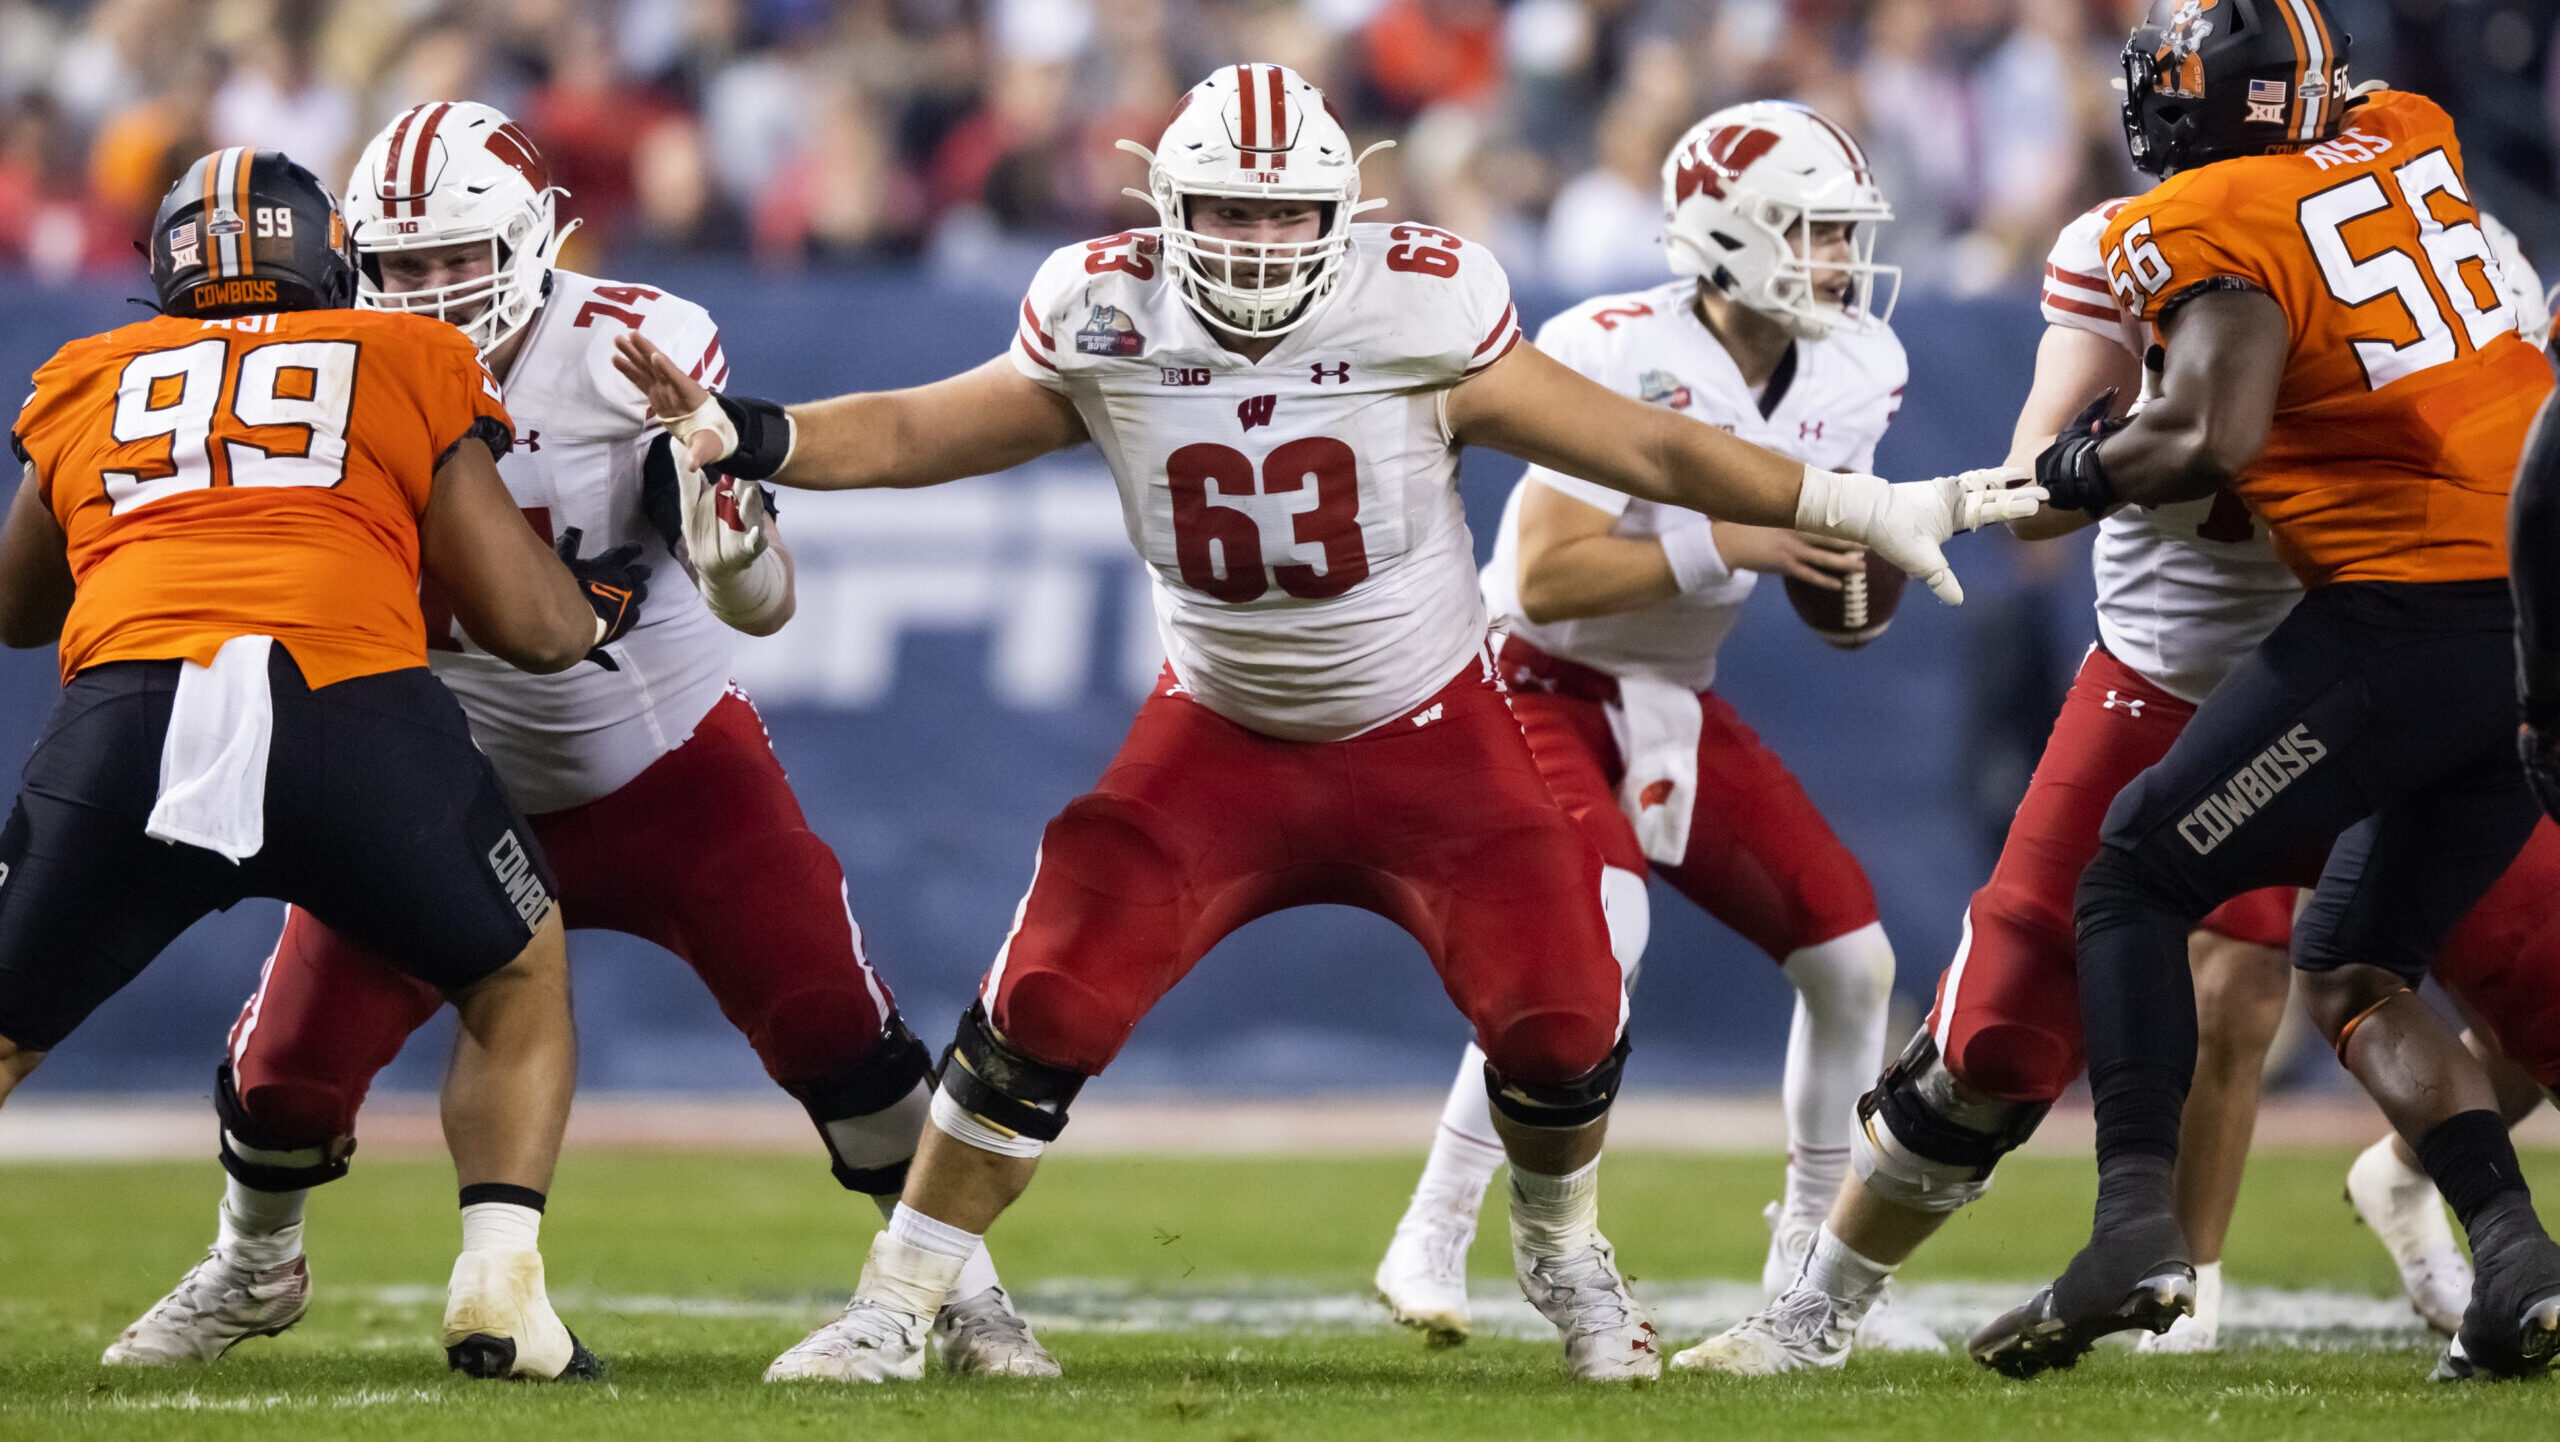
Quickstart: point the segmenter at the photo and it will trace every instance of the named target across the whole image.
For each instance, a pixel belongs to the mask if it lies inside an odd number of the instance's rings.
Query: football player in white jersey
[[[1938,543],[1955,530],[2029,509],[1998,473],[1903,485],[1819,470],[1605,390],[1523,344],[1502,270],[1483,249],[1425,224],[1362,225],[1357,157],[1315,88],[1282,66],[1224,67],[1183,97],[1149,163],[1160,227],[1061,248],[1033,278],[1010,355],[935,385],[793,407],[708,396],[643,337],[618,337],[629,371],[699,462],[810,489],[924,485],[994,471],[1091,439],[1119,481],[1129,536],[1150,566],[1168,669],[1101,783],[1049,823],[1016,921],[950,1051],[905,1196],[843,1315],[776,1360],[768,1378],[882,1381],[921,1373],[924,1329],[987,1227],[1023,1189],[1082,1083],[1107,1065],[1144,1012],[1223,934],[1266,911],[1319,901],[1378,910],[1419,939],[1475,1033],[1511,1172],[1513,1255],[1525,1294],[1560,1329],[1571,1373],[1594,1381],[1657,1376],[1657,1340],[1597,1225],[1596,1157],[1624,1055],[1623,992],[1600,903],[1600,860],[1552,800],[1495,680],[1470,543],[1454,485],[1458,446],[1482,443],[1655,500],[1869,545],[1956,600]]]
[[[1649,933],[1648,868],[1768,954],[1799,992],[1782,1085],[1790,1137],[1784,1199],[1768,1208],[1773,1235],[1762,1279],[1771,1298],[1795,1275],[1847,1172],[1856,1101],[1879,1069],[1895,963],[1868,879],[1783,763],[1712,689],[1718,652],[1762,572],[1787,573],[1834,590],[1866,569],[1863,551],[1787,530],[1735,525],[1534,466],[1513,489],[1481,588],[1503,641],[1498,665],[1548,786],[1600,853],[1612,949],[1631,989]],[[1819,114],[1792,103],[1754,102],[1710,114],[1678,141],[1662,168],[1669,283],[1587,300],[1546,323],[1537,346],[1600,384],[1825,469],[1865,472],[1900,401],[1908,366],[1876,287],[1893,273],[1870,259],[1876,230],[1892,214],[1853,138]],[[1445,1344],[1468,1331],[1465,1264],[1486,1188],[1502,1160],[1481,1081],[1484,1057],[1471,1046],[1445,1108],[1424,1173],[1374,1281],[1395,1316]],[[1870,1344],[1939,1351],[1935,1335],[1879,1307],[1861,1329]]]
[[[392,120],[361,156],[345,204],[362,271],[359,305],[435,315],[465,330],[500,380],[519,435],[500,472],[530,526],[547,540],[637,552],[661,577],[637,626],[601,652],[610,662],[541,678],[516,673],[472,642],[431,589],[423,598],[431,662],[551,857],[568,926],[619,930],[667,946],[694,967],[775,1080],[810,1112],[842,1185],[893,1205],[925,1119],[929,1059],[866,958],[835,856],[808,828],[750,702],[729,678],[729,630],[768,634],[792,614],[792,570],[762,488],[679,471],[638,390],[613,369],[613,335],[645,334],[715,389],[728,374],[716,327],[701,307],[653,287],[611,283],[556,268],[555,190],[534,143],[491,106],[458,102],[421,105]],[[301,1220],[308,1188],[343,1174],[367,1087],[441,999],[295,910],[234,1031],[215,1091],[228,1184],[212,1254],[107,1350],[110,1365],[210,1360],[246,1336],[279,1333],[301,1317],[310,1296]],[[977,1252],[940,1321],[946,1361],[955,1370],[1042,1376],[1055,1371]],[[539,1196],[465,1196],[466,1265],[481,1251],[534,1251]]]
[[[2246,508],[2229,496],[2152,508],[2125,505],[2099,520],[2094,560],[2098,638],[2074,683],[1991,878],[1970,900],[1961,941],[1924,1026],[1864,1104],[1852,1178],[1816,1242],[1814,1265],[1768,1309],[1675,1359],[1675,1364],[1749,1375],[1842,1365],[1859,1318],[1892,1272],[1953,1212],[1986,1190],[1999,1157],[2023,1143],[2083,1065],[2072,925],[2074,891],[2114,794],[2165,751],[2200,701],[2290,610],[2302,591]],[[2210,912],[2189,939],[2202,1029],[2195,1088],[2185,1108],[2178,1180],[2179,1220],[2196,1252],[2196,1313],[2141,1344],[2144,1351],[2207,1351],[2218,1345],[2220,1258],[2254,1124],[2261,1066],[2289,993],[2293,887],[2246,892]],[[2103,203],[2064,228],[2048,257],[2040,305],[2046,322],[2031,391],[2013,431],[2012,462],[2029,463],[2076,414],[2103,403],[2122,410],[2142,391],[2149,334],[2116,303],[2098,247],[2122,200]],[[2418,1314],[2448,1334],[2459,1322],[2471,1279],[2426,1175],[2392,1157],[2387,1139],[2358,1160],[2350,1196],[2392,1250]],[[2445,945],[2447,982],[2513,1002],[2538,994],[2509,976],[2514,949],[2487,934],[2526,911],[2527,872],[2560,861],[2560,844],[2533,849]],[[2050,509],[2010,524],[2024,540],[2068,535],[2091,518]],[[2504,1062],[2500,1094],[2535,1101],[2533,1078]]]

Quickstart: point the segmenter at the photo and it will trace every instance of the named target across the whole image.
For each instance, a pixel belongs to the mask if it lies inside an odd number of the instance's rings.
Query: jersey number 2
[[[1275,578],[1287,594],[1308,601],[1340,596],[1367,578],[1370,568],[1358,521],[1359,496],[1356,458],[1348,445],[1327,436],[1285,442],[1267,454],[1260,468],[1263,494],[1294,493],[1313,481],[1318,504],[1293,516],[1293,541],[1323,546],[1323,568],[1305,564],[1265,566],[1259,526],[1248,512],[1213,502],[1210,495],[1247,496],[1255,493],[1254,462],[1232,447],[1209,443],[1188,444],[1172,453],[1167,462],[1178,565],[1185,584],[1226,603],[1245,603],[1262,597]]]
[[[111,514],[121,515],[173,494],[213,487],[220,471],[232,487],[335,486],[344,479],[358,343],[344,340],[278,341],[246,350],[238,358],[226,438],[214,439],[231,349],[225,340],[210,339],[134,357],[119,376],[110,434],[121,447],[161,442],[158,453],[126,467],[101,470]]]

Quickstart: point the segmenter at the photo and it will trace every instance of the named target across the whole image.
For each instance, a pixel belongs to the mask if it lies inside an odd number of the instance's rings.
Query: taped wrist
[[[847,1189],[875,1196],[901,1192],[925,1117],[931,1074],[931,1054],[894,1011],[871,1050],[856,1062],[833,1073],[809,1080],[785,1083],[785,1090],[803,1105],[829,1149],[832,1175]]]
[[[1584,1126],[1604,1116],[1613,1103],[1631,1047],[1631,1038],[1623,1033],[1604,1061],[1580,1077],[1561,1083],[1518,1082],[1505,1079],[1489,1057],[1484,1066],[1485,1083],[1493,1108],[1519,1125],[1563,1129]]]
[[[737,447],[727,456],[711,464],[706,470],[761,482],[772,477],[787,465],[796,440],[796,425],[781,404],[750,397],[723,395],[714,397],[738,433]]]
[[[1057,1139],[1066,1123],[1066,1110],[1086,1080],[1084,1076],[1035,1061],[1010,1048],[996,1034],[982,1002],[973,1002],[942,1058],[935,1112],[938,1121],[948,1106],[998,1131],[1045,1143]]]
[[[1806,465],[1801,478],[1794,530],[1867,545],[1890,503],[1890,484],[1878,477],[1854,473],[1836,473]]]
[[[350,1136],[315,1145],[301,1138],[288,1138],[259,1125],[248,1113],[237,1092],[228,1062],[218,1065],[214,1098],[219,1124],[219,1160],[228,1174],[246,1187],[265,1192],[292,1192],[322,1185],[347,1175],[356,1142]]]
[[[1679,526],[1657,537],[1679,590],[1684,593],[1693,593],[1728,580],[1733,573],[1715,543],[1713,523]]]
[[[2098,517],[2118,503],[2118,495],[2097,454],[2103,440],[2129,423],[2129,418],[2110,415],[2117,392],[2112,388],[2091,400],[2040,454],[2035,464],[2035,481],[2048,492],[2047,504],[2055,509],[2078,509]]]
[[[734,627],[754,626],[770,619],[789,592],[787,565],[778,550],[769,546],[744,569],[722,576],[706,571],[699,573],[699,588],[707,606],[718,619]]]

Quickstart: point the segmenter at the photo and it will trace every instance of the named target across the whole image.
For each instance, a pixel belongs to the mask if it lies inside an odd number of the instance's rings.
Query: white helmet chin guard
[[[1863,152],[1844,130],[1805,106],[1763,100],[1726,108],[1697,123],[1675,145],[1662,170],[1667,258],[1673,273],[1700,277],[1730,299],[1778,321],[1800,338],[1819,339],[1847,318],[1886,320],[1898,299],[1900,269],[1873,262],[1877,230],[1893,213],[1870,176]],[[1851,256],[1815,263],[1810,252],[1814,226],[1828,222],[1850,226]],[[1815,284],[1817,276],[1845,273],[1851,283],[1845,304],[1826,300]],[[1891,278],[1893,290],[1878,303],[1878,282]]]
[[[1117,146],[1149,161],[1149,189],[1125,191],[1158,211],[1167,262],[1184,301],[1212,327],[1248,339],[1279,335],[1304,323],[1339,280],[1354,216],[1386,205],[1385,200],[1360,201],[1359,161],[1391,142],[1381,142],[1354,157],[1347,134],[1328,110],[1321,91],[1283,65],[1250,62],[1220,69],[1184,95],[1155,150],[1125,139]],[[1255,242],[1203,236],[1193,228],[1190,203],[1204,197],[1301,200],[1319,205],[1319,238],[1300,242]]]
[[[347,186],[344,209],[358,256],[358,308],[427,314],[463,329],[484,358],[522,329],[542,303],[560,246],[577,223],[557,229],[553,203],[566,192],[551,184],[547,166],[533,142],[503,113],[487,105],[468,101],[424,103],[396,117],[366,147]],[[491,273],[471,280],[413,291],[389,292],[382,285],[380,256],[430,248],[482,241],[492,245]]]

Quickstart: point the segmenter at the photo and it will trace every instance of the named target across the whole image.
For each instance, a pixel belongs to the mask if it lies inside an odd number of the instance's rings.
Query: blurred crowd
[[[1121,192],[1144,177],[1115,139],[1152,141],[1181,91],[1216,66],[1248,59],[1288,63],[1325,88],[1356,141],[1398,140],[1366,167],[1365,192],[1491,246],[1522,283],[1582,293],[1660,277],[1658,169],[1673,138],[1708,110],[1744,99],[1786,96],[1817,106],[1861,136],[1898,214],[1881,247],[1914,285],[1960,293],[1990,291],[2032,274],[2055,230],[2092,201],[2137,188],[2116,126],[2115,57],[2141,0],[27,0],[0,0],[0,266],[51,278],[133,265],[133,242],[178,166],[214,145],[284,148],[336,185],[377,126],[422,99],[475,98],[506,108],[539,140],[580,218],[578,263],[633,270],[671,257],[743,256],[775,269],[921,261],[943,276],[1018,282],[1036,256],[1063,239],[1152,223],[1152,212]],[[2462,121],[2475,187],[2539,251],[2560,238],[2553,188],[2552,0],[2330,0],[2354,35],[2356,72],[2436,95]]]

